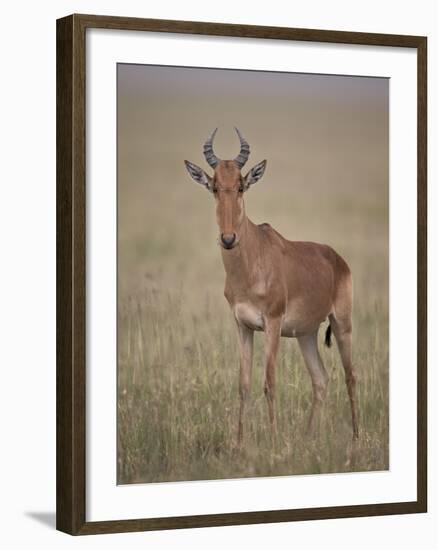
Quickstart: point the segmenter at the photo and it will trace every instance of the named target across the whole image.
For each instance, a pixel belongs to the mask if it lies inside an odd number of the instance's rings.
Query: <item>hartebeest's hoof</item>
[[[352,469],[355,467],[357,457],[358,449],[359,438],[358,434],[354,434],[352,439],[350,443],[347,448],[347,457],[344,465],[346,469],[347,468]]]
[[[314,423],[309,422],[305,430],[305,438],[309,440],[313,440],[317,438],[319,434],[319,429],[316,427]]]
[[[231,456],[235,458],[241,458],[244,453],[245,453],[246,449],[244,441],[240,441],[236,441],[231,447]]]

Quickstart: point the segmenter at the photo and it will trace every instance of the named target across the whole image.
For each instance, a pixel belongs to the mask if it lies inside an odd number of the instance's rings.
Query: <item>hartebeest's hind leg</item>
[[[343,366],[345,373],[345,380],[349,397],[352,417],[353,439],[358,439],[359,435],[357,403],[356,396],[356,376],[354,367],[352,363],[352,327],[350,315],[336,317],[338,316],[332,314],[329,316],[330,324],[333,330],[337,343]]]
[[[250,389],[251,374],[253,357],[253,331],[242,324],[238,323],[239,344],[240,356],[240,371],[239,388],[240,404],[238,430],[237,441],[238,447],[242,447],[243,438],[245,407],[248,397]]]
[[[265,373],[264,392],[267,400],[269,417],[272,433],[275,437],[276,431],[275,400],[275,378],[276,360],[280,342],[281,328],[281,318],[275,318],[271,319],[264,319],[265,343]]]
[[[307,432],[309,435],[313,433],[320,416],[321,408],[326,396],[328,381],[328,376],[319,353],[317,340],[318,330],[312,333],[298,338],[298,342],[312,381],[313,395],[312,407],[307,428]]]

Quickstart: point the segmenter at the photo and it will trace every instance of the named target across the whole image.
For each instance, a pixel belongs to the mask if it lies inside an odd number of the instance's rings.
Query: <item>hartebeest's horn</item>
[[[207,139],[204,145],[203,152],[204,150],[204,155],[208,164],[213,168],[216,168],[220,161],[220,159],[214,154],[213,149],[213,142],[215,135],[217,131],[217,127],[213,132],[210,138]]]
[[[240,145],[241,147],[239,155],[234,159],[234,162],[241,168],[244,166],[247,161],[249,157],[250,152],[250,148],[248,142],[244,139],[239,130],[235,126],[235,129],[238,135],[240,141]]]

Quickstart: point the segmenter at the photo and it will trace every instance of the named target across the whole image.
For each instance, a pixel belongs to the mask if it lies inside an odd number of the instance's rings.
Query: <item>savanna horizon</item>
[[[268,222],[287,239],[326,243],[339,252],[352,268],[354,286],[353,329],[353,362],[357,368],[360,439],[351,460],[351,419],[342,366],[336,347],[322,349],[323,334],[320,330],[320,352],[329,376],[328,393],[318,434],[311,438],[304,436],[312,401],[312,385],[295,339],[282,339],[277,362],[277,442],[271,440],[264,393],[263,334],[255,334],[253,378],[247,406],[245,446],[236,454],[235,444],[239,402],[239,358],[235,322],[223,295],[225,275],[220,253],[213,201],[187,177],[182,160],[191,157],[207,171],[208,167],[200,154],[202,141],[218,123],[210,125],[206,115],[204,134],[196,129],[207,105],[196,105],[199,115],[185,141],[180,134],[187,118],[187,110],[181,110],[181,93],[175,109],[149,92],[148,100],[142,97],[141,74],[119,76],[119,197],[118,436],[118,483],[148,482],[378,470],[388,469],[388,256],[387,91],[365,90],[349,80],[345,117],[332,89],[325,97],[301,99],[301,106],[315,103],[317,112],[325,112],[323,123],[310,116],[309,125],[320,130],[311,137],[302,119],[296,132],[305,136],[298,152],[280,138],[285,129],[280,126],[278,142],[266,145],[267,116],[259,118],[261,130],[248,132],[242,122],[237,123],[251,143],[251,166],[267,157],[268,165],[264,178],[245,198],[247,215],[256,223]],[[169,158],[156,154],[156,146],[145,150],[141,120],[161,104],[177,116],[173,138],[161,142]],[[222,124],[216,149],[225,157],[237,147],[232,125]],[[253,128],[254,97],[238,115]],[[324,129],[332,120],[336,139],[326,143]],[[351,118],[361,121],[355,132]],[[187,100],[194,90],[187,85]],[[261,155],[259,141],[267,146]],[[306,163],[313,151],[314,163]],[[261,93],[260,104],[268,101]]]

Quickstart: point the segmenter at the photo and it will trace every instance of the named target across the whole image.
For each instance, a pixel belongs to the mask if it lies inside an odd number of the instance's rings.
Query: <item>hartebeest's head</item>
[[[240,153],[234,160],[221,160],[213,153],[213,142],[217,129],[215,129],[211,136],[204,144],[204,155],[208,164],[215,170],[212,177],[198,166],[186,160],[184,162],[189,173],[194,180],[205,187],[215,196],[216,204],[217,220],[220,232],[219,244],[225,249],[232,249],[238,244],[241,226],[245,216],[243,194],[247,190],[262,177],[266,166],[266,160],[255,165],[244,177],[240,172],[248,159],[250,151],[249,145],[236,127],[240,142]]]

